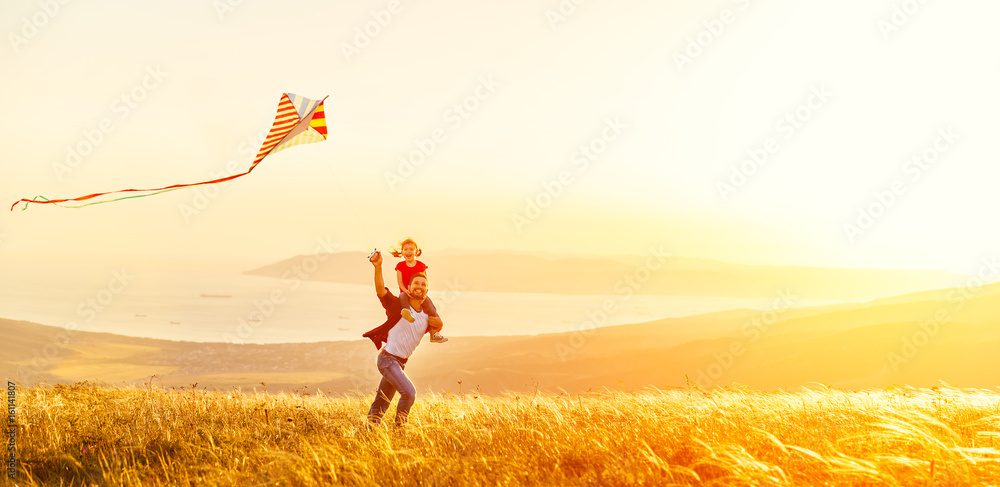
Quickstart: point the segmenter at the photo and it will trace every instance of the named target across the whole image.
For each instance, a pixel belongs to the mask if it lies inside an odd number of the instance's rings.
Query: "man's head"
[[[428,285],[428,280],[426,274],[421,272],[414,275],[410,280],[407,292],[411,297],[422,301],[426,296]]]

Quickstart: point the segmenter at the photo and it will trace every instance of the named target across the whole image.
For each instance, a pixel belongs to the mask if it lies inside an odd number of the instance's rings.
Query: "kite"
[[[81,208],[87,206],[133,198],[144,197],[190,187],[226,182],[249,174],[266,156],[294,146],[324,141],[327,137],[327,130],[323,105],[326,97],[320,100],[314,100],[290,93],[286,93],[281,96],[274,121],[254,160],[246,172],[208,181],[186,184],[180,184],[151,189],[127,189],[116,191],[91,194],[75,198],[61,199],[50,199],[40,196],[30,199],[22,199],[12,204],[11,211],[20,203],[25,202],[24,211],[30,203],[49,204],[69,208]],[[104,198],[112,195],[110,199]]]

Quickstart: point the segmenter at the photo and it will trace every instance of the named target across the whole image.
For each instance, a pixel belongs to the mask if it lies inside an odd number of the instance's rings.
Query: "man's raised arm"
[[[387,292],[386,288],[384,284],[384,279],[381,266],[383,261],[380,251],[375,253],[370,259],[375,269],[374,283],[378,297],[382,298]]]

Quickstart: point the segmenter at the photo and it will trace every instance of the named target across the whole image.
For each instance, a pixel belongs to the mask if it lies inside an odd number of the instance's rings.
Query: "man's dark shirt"
[[[381,325],[363,334],[363,337],[371,339],[377,349],[381,349],[383,343],[387,342],[389,330],[395,326],[402,317],[402,306],[399,297],[390,293],[388,288],[385,288],[385,294],[379,298],[382,305],[386,312],[387,320]]]

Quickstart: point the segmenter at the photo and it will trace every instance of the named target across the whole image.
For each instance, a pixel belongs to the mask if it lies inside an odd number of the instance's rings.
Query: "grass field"
[[[1000,480],[1000,395],[991,391],[948,388],[841,391],[818,387],[797,392],[763,392],[746,389],[651,391],[636,393],[605,392],[578,396],[508,394],[500,397],[418,394],[409,425],[398,429],[388,421],[372,428],[364,418],[371,397],[354,395],[234,393],[83,384],[36,387],[17,390],[17,485],[697,485],[996,485]]]

